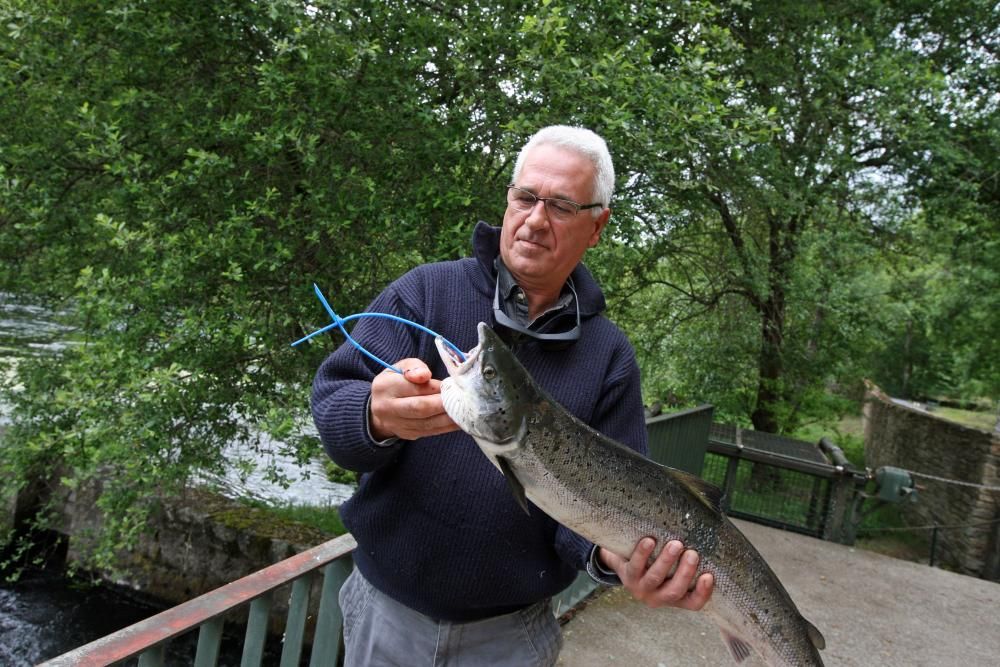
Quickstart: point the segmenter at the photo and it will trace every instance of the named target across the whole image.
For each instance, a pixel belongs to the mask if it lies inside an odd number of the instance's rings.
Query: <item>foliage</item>
[[[863,419],[860,412],[854,414],[848,414],[835,421],[821,421],[800,427],[791,437],[807,442],[818,443],[820,439],[826,437],[835,445],[840,448],[848,460],[859,470],[865,470],[866,464],[864,446]]]
[[[331,460],[324,461],[324,467],[327,478],[331,481],[344,484],[356,484],[358,481],[358,473],[342,468]]]
[[[918,189],[927,205],[915,228],[915,247],[904,261],[893,265],[899,292],[896,297],[901,320],[897,335],[888,339],[892,353],[878,360],[884,387],[904,397],[942,396],[967,400],[1000,395],[1000,351],[989,335],[1000,326],[1000,186],[997,156],[1000,149],[1000,120],[994,99],[991,104],[973,108],[968,115],[955,119],[961,138],[946,152],[938,152],[921,168]],[[978,85],[996,85],[996,66],[992,67],[993,81],[984,82],[974,79]]]
[[[994,274],[986,262],[949,251],[949,269],[932,295],[913,294],[892,268],[925,256],[965,226],[948,216],[975,208],[978,234],[996,240],[996,230],[985,223],[990,209],[969,205],[995,188],[996,150],[982,149],[971,159],[973,140],[995,126],[995,88],[987,85],[1000,38],[996,8],[991,2],[895,4],[859,0],[840,3],[759,2],[726,6],[714,19],[740,46],[718,67],[743,84],[718,104],[723,110],[751,105],[769,110],[776,129],[767,140],[744,146],[699,144],[683,156],[688,188],[664,193],[674,205],[649,220],[647,242],[627,256],[621,306],[638,337],[653,391],[673,391],[716,403],[728,414],[767,432],[792,431],[805,419],[836,415],[846,406],[830,394],[830,387],[858,386],[859,378],[879,368],[872,360],[890,360],[901,309],[910,304],[940,312],[919,323],[935,342],[921,352],[941,368],[923,370],[943,379],[936,388],[960,384],[991,392],[995,352],[984,327],[996,316],[996,292],[973,294],[962,286],[980,278],[990,285]],[[975,303],[974,311],[953,318],[968,303]],[[962,185],[960,192],[948,191],[946,184]],[[995,260],[989,239],[986,255]]]
[[[921,388],[996,393],[1000,364],[985,328],[997,325],[996,289],[997,273],[995,98],[996,7],[984,1],[882,4],[873,0],[827,3],[677,1],[669,3],[518,1],[454,3],[317,0],[3,1],[0,8],[0,292],[45,297],[75,328],[79,342],[56,357],[24,358],[7,396],[14,410],[0,459],[5,484],[15,488],[38,476],[69,489],[97,476],[107,481],[98,503],[108,519],[105,555],[134,540],[158,494],[174,492],[201,471],[219,471],[232,441],[254,447],[273,437],[302,459],[321,453],[304,427],[311,375],[337,336],[292,350],[288,344],[325,321],[309,287],[315,280],[343,314],[361,309],[385,284],[415,264],[464,255],[475,220],[500,221],[514,151],[537,127],[554,122],[588,125],[607,137],[619,176],[611,228],[587,261],[607,289],[611,313],[636,342],[649,397],[716,403],[717,414],[767,430],[786,430],[843,411],[828,389],[855,385],[869,369],[899,374],[888,362],[901,344],[892,334],[911,322],[917,344],[904,356]]]
[[[288,344],[325,321],[309,287],[316,280],[341,312],[360,310],[387,282],[415,264],[464,254],[476,219],[499,221],[513,152],[536,127],[556,121],[586,124],[607,135],[623,174],[645,171],[656,180],[681,179],[676,160],[661,158],[702,141],[747,143],[731,112],[716,118],[714,99],[736,84],[707,62],[706,52],[729,47],[725,32],[703,27],[714,9],[698,1],[634,14],[628,3],[495,2],[447,6],[422,3],[269,0],[251,3],[217,0],[193,5],[172,0],[81,2],[46,0],[2,4],[0,139],[0,291],[46,297],[72,321],[82,342],[57,357],[22,360],[2,466],[12,485],[57,470],[53,484],[72,488],[96,477],[107,481],[98,503],[107,518],[103,556],[134,541],[158,494],[173,493],[200,471],[219,471],[229,442],[261,447],[265,435],[286,443],[301,458],[320,454],[318,443],[303,430],[311,374],[337,337],[292,350]],[[621,239],[635,238],[635,227],[620,226]],[[749,127],[752,109],[734,112]]]
[[[874,508],[864,516],[858,528],[857,547],[901,559],[924,563],[929,562],[932,543],[930,531],[919,527],[909,527],[904,516],[905,507],[901,504],[887,504]]]

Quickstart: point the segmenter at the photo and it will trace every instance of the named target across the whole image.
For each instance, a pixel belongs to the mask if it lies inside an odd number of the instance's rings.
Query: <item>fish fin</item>
[[[526,514],[530,516],[530,512],[527,503],[524,487],[517,479],[512,470],[508,461],[501,456],[497,456],[495,459],[514,497]]]
[[[735,662],[739,664],[751,656],[753,651],[752,647],[747,641],[736,635],[724,629],[720,629],[723,641]]]
[[[668,468],[669,473],[680,483],[711,508],[717,512],[722,513],[722,499],[723,493],[720,488],[690,473],[672,468]]]
[[[814,647],[820,650],[825,649],[825,639],[821,633],[812,623],[805,619],[803,619],[806,625],[807,634]]]

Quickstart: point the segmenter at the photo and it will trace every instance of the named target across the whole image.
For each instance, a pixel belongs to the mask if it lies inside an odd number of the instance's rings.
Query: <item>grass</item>
[[[278,522],[290,525],[300,524],[334,536],[340,536],[348,532],[340,516],[339,507],[331,505],[297,505],[293,504],[275,505],[253,499],[241,499],[241,503],[259,511],[264,511]],[[357,473],[343,469],[326,458],[324,465],[327,478],[331,481],[344,484],[357,484],[358,478]]]
[[[822,437],[826,437],[843,450],[846,457],[854,466],[861,469],[865,468],[863,434],[863,416],[859,413],[842,416],[837,422],[830,424],[811,424],[798,429],[790,437],[812,443],[817,443]]]
[[[329,535],[338,536],[348,532],[341,520],[338,507],[330,505],[272,505],[258,500],[240,499],[240,503],[260,512],[265,512],[274,519],[276,523],[292,526],[298,524],[313,528]]]
[[[975,411],[946,407],[935,407],[931,413],[945,419],[967,426],[987,431],[992,431],[998,420],[998,415],[991,411]]]
[[[291,528],[298,524],[334,536],[340,536],[348,532],[340,516],[339,507],[332,505],[297,505],[293,504],[275,505],[261,500],[244,498],[238,501],[254,512],[263,513],[272,518],[275,524],[283,524]],[[331,481],[344,484],[357,484],[358,476],[355,472],[344,470],[326,458],[324,465],[327,478]]]
[[[913,562],[928,563],[930,555],[930,530],[908,530],[902,515],[902,505],[892,504],[878,507],[863,518],[858,528],[856,546],[866,550]]]
[[[311,526],[328,533],[339,536],[345,534],[347,531],[340,517],[339,508],[332,506],[312,506],[288,505],[286,506],[272,507],[271,510],[281,518],[288,521],[292,521]]]

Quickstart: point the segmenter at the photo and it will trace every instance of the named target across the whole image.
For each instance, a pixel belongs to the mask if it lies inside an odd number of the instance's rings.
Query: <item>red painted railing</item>
[[[223,628],[223,615],[246,605],[250,606],[241,665],[261,665],[266,638],[273,591],[290,583],[292,587],[282,644],[281,665],[299,665],[304,644],[310,592],[315,575],[323,577],[309,665],[337,665],[342,619],[337,599],[340,587],[352,569],[350,555],[357,544],[351,535],[344,535],[294,556],[102,638],[45,662],[40,667],[92,667],[109,665],[138,656],[140,667],[162,666],[167,644],[172,640],[196,629],[200,632],[194,665],[213,665],[217,663]]]

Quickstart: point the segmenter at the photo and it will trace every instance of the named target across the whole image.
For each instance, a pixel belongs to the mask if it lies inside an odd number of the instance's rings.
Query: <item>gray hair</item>
[[[593,201],[601,203],[604,208],[608,207],[613,193],[615,176],[612,160],[605,141],[598,135],[589,129],[562,125],[552,125],[537,131],[522,148],[516,160],[513,173],[513,181],[518,180],[525,158],[530,149],[540,145],[552,145],[571,150],[589,159],[595,167],[595,175],[592,191]],[[601,209],[594,209],[595,217],[600,214]],[[590,202],[580,202],[585,204]]]

